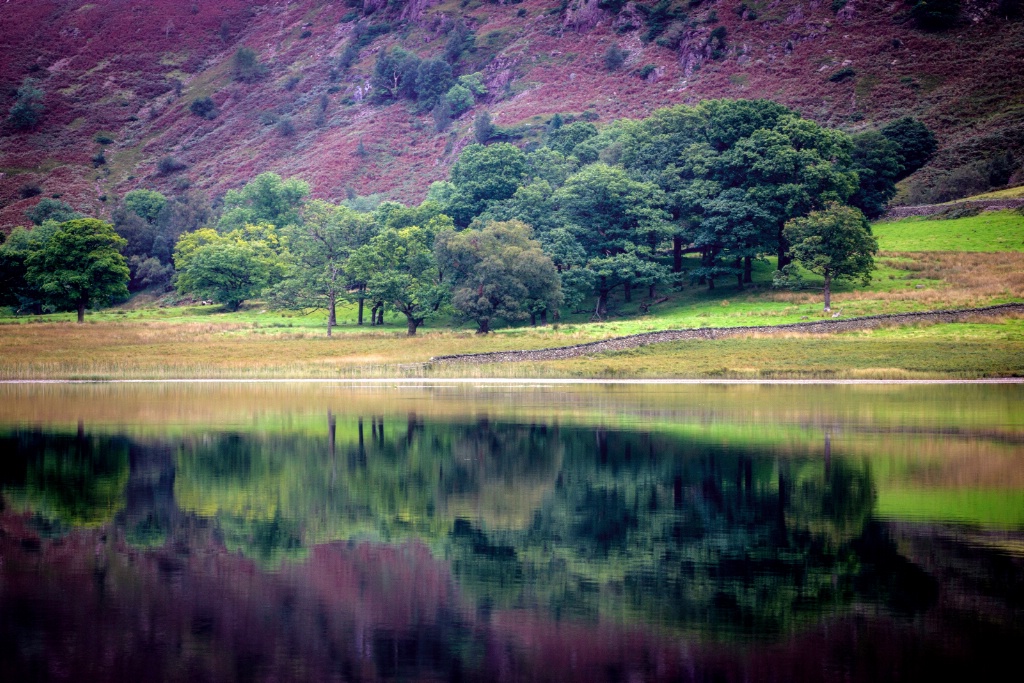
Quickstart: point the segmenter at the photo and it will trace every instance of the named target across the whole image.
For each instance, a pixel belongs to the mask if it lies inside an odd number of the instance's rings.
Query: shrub
[[[913,5],[910,14],[918,28],[928,31],[942,31],[953,27],[958,23],[961,8],[960,0],[907,0]]]
[[[636,71],[637,75],[642,79],[646,79],[653,73],[657,71],[657,66],[653,64],[647,64]]]
[[[616,71],[624,64],[629,53],[615,45],[610,45],[604,54],[603,60],[605,67],[608,71]]]
[[[187,169],[187,164],[170,155],[162,158],[158,161],[157,166],[158,173],[162,175],[168,175]]]
[[[266,75],[267,71],[267,67],[259,61],[257,54],[253,49],[246,47],[240,47],[235,53],[233,59],[232,73],[235,80],[243,82],[253,82],[260,79]]]
[[[340,23],[350,23],[359,19],[360,13],[355,10],[351,10],[346,13],[340,18]]]
[[[113,143],[114,139],[109,135],[105,133],[98,133],[94,135],[93,140],[97,143],[103,145],[108,145]]]
[[[95,169],[106,164],[107,160],[106,160],[104,152],[101,150],[90,159]]]
[[[851,79],[856,75],[856,71],[848,66],[837,71],[829,76],[828,79],[830,82],[839,83]]]
[[[29,129],[35,127],[42,117],[45,108],[42,102],[44,92],[38,88],[38,80],[33,78],[26,78],[18,89],[16,99],[8,113],[8,122],[17,129]]]
[[[478,143],[483,144],[487,142],[494,134],[494,127],[489,112],[484,111],[478,114],[474,121],[474,135]]]
[[[42,193],[42,189],[40,185],[34,183],[30,183],[22,186],[19,191],[19,198],[26,199],[40,195]]]
[[[276,127],[278,134],[284,137],[290,137],[294,135],[296,131],[293,121],[290,117],[283,117],[277,122]]]
[[[202,118],[209,120],[216,118],[217,114],[215,104],[210,97],[205,97],[194,100],[189,107],[191,113]]]
[[[458,116],[473,106],[475,99],[473,93],[466,87],[457,83],[449,89],[445,96],[445,100],[450,108],[451,115]]]

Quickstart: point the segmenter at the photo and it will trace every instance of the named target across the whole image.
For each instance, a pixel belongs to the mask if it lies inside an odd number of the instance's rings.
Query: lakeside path
[[[784,333],[822,334],[873,329],[884,326],[924,323],[956,323],[983,317],[1024,313],[1024,303],[1010,303],[970,309],[941,310],[835,319],[765,326],[713,327],[658,331],[638,334],[573,345],[543,349],[448,355],[431,358],[430,364],[468,363],[475,364],[511,362],[561,360],[601,353],[625,350],[660,343],[690,340],[710,340],[745,335],[768,335]]]

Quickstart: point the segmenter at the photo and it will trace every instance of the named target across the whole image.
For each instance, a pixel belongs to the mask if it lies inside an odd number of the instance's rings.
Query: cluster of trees
[[[120,264],[103,266],[133,289],[173,283],[182,292],[237,308],[245,300],[261,296],[282,306],[327,309],[329,335],[339,301],[356,302],[360,325],[367,307],[371,325],[382,323],[386,309],[405,315],[410,335],[430,316],[453,311],[487,333],[497,320],[545,322],[565,304],[576,309],[591,299],[596,318],[604,318],[615,294],[628,303],[640,287],[653,299],[659,286],[681,283],[684,276],[709,288],[729,278],[741,289],[751,281],[753,261],[771,256],[785,275],[793,258],[824,278],[826,311],[833,279],[870,277],[877,247],[865,218],[878,215],[895,192],[895,181],[923,165],[935,151],[935,137],[918,121],[903,118],[879,130],[854,136],[823,127],[771,101],[716,100],[658,110],[645,120],[618,120],[600,129],[591,123],[553,117],[543,143],[525,150],[508,143],[468,145],[452,168],[449,180],[435,183],[420,206],[312,201],[307,183],[266,172],[241,189],[227,192],[218,217],[199,194],[170,198],[151,190],[129,191],[112,214],[113,227],[91,220],[91,231],[103,233]],[[33,210],[34,230],[17,230],[0,250],[4,302],[37,311],[40,305],[78,307],[127,294],[125,288],[86,290],[44,282],[32,253],[66,248],[64,232],[83,229],[71,206],[47,199]],[[685,272],[684,253],[700,254]]]

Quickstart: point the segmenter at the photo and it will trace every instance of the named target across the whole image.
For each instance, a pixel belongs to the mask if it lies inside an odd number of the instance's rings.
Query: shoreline
[[[106,379],[77,380],[71,379],[38,379],[0,380],[0,385],[111,384],[310,384],[336,384],[350,386],[367,385],[371,386],[398,385],[415,388],[437,385],[565,386],[570,385],[657,385],[661,386],[682,385],[949,385],[1024,384],[1024,377],[1004,377],[1000,378],[960,379],[699,379],[607,379],[581,378],[576,379],[540,378],[533,379],[513,378],[367,378],[363,379],[347,378],[254,378]]]

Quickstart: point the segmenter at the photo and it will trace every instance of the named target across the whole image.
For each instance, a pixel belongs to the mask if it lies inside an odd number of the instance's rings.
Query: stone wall
[[[558,360],[599,353],[622,350],[664,342],[717,339],[741,335],[790,333],[821,334],[872,329],[884,326],[919,323],[943,323],[962,322],[980,316],[994,316],[1017,313],[1024,314],[1024,303],[1013,303],[972,309],[946,310],[833,319],[768,326],[756,326],[699,328],[662,331],[619,337],[576,345],[544,349],[439,356],[431,359],[430,363],[485,363]]]

